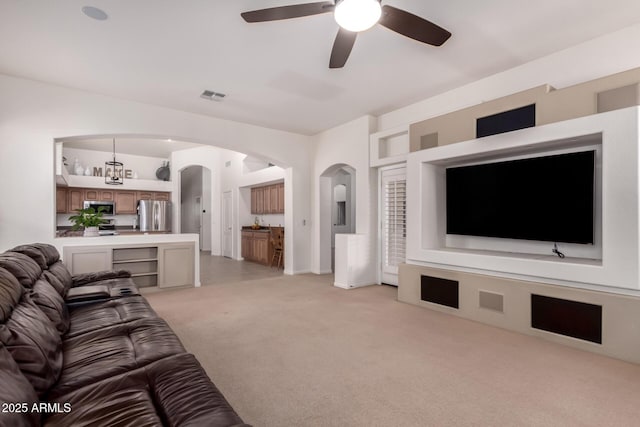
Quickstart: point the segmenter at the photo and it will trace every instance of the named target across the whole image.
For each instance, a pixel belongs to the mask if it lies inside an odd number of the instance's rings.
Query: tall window
[[[382,171],[381,183],[382,185],[382,218],[383,224],[382,229],[383,233],[382,240],[382,281],[385,283],[397,284],[397,265],[405,261],[406,257],[406,169],[402,167]]]

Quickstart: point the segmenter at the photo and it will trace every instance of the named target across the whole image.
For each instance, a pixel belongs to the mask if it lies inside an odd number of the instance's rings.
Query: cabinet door
[[[278,196],[277,194],[278,205],[276,214],[277,213],[284,214],[284,183],[281,183],[277,185],[277,190]]]
[[[63,187],[56,187],[56,213],[68,213],[67,192],[67,188]]]
[[[154,195],[154,193],[153,192],[145,191],[137,191],[136,194],[137,200],[152,200]]]
[[[273,214],[279,213],[278,187],[278,184],[273,185],[269,186],[269,191],[270,207],[269,212]]]
[[[105,201],[114,201],[115,199],[115,192],[112,190],[101,190],[100,193],[100,199],[98,200]]]
[[[101,190],[96,189],[92,189],[86,188],[88,189],[84,189],[84,197],[83,195],[84,200],[88,200],[95,201],[101,200],[100,197]]]
[[[268,233],[254,233],[253,244],[253,249],[254,253],[253,256],[255,261],[264,265],[268,265],[269,261],[268,257],[269,249],[269,244]]]
[[[241,234],[241,255],[244,259],[248,260],[252,260],[252,240],[253,242],[252,235],[254,233],[243,231]]]
[[[257,204],[257,193],[256,188],[251,188],[251,214],[257,214],[256,210]]]
[[[159,246],[158,251],[158,287],[162,288],[189,285],[194,286],[194,244],[164,244]]]
[[[117,191],[115,195],[116,214],[136,214],[137,212],[136,208],[137,208],[136,192],[132,191]]]
[[[168,201],[170,200],[170,193],[168,192],[154,192],[153,195],[153,200]]]
[[[75,213],[75,211],[83,208],[84,192],[82,188],[69,188],[67,194],[67,198],[68,208],[66,212]]]
[[[256,213],[261,214],[262,214],[266,213],[265,208],[265,191],[264,187],[258,187],[256,193],[256,205],[257,205],[256,209]]]
[[[111,247],[97,246],[68,246],[63,248],[64,263],[72,275],[99,271],[112,270],[112,251]]]
[[[264,214],[268,214],[272,213],[273,206],[271,202],[272,201],[271,196],[271,187],[273,186],[264,186],[266,187],[262,187],[263,195],[263,212]]]

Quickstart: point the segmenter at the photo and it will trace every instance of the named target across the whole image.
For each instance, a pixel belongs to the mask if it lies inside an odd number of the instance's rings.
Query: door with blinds
[[[406,166],[391,168],[380,169],[381,195],[381,278],[381,282],[398,286],[398,264],[404,262],[406,257]]]

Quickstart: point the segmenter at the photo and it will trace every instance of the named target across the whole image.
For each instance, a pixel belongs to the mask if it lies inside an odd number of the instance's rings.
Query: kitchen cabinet
[[[67,208],[68,210],[67,203],[68,205],[67,198],[67,188],[65,187],[57,187],[56,190],[56,213],[67,213]]]
[[[269,230],[263,230],[255,231],[248,229],[241,231],[241,254],[244,260],[258,263],[264,265],[270,266],[273,257],[274,249],[271,239],[271,235]]]
[[[114,201],[114,190],[103,190],[99,189],[85,188],[84,191],[84,200],[95,201]]]
[[[137,214],[137,200],[135,191],[117,191],[115,194],[115,200],[116,214]]]
[[[136,200],[155,200],[170,201],[170,192],[162,192],[140,191],[136,191]]]
[[[65,187],[61,186],[56,188],[56,213],[75,213],[76,210],[83,208],[83,201],[114,201],[116,205],[116,214],[137,214],[137,201],[141,199],[163,200],[170,201],[171,192],[155,192],[147,191],[100,189],[90,188]]]
[[[67,213],[75,213],[76,210],[83,209],[84,193],[84,189],[80,188],[68,188],[67,193]]]
[[[194,248],[193,244],[188,244],[166,244],[158,247],[158,263],[159,267],[158,274],[158,284],[159,288],[193,285],[194,281],[194,273],[193,269],[187,268],[176,268],[176,266],[186,266],[193,265],[194,261]]]
[[[242,230],[241,246],[241,254],[245,260],[254,262],[265,265],[269,265],[272,253],[272,248],[270,244],[270,233],[267,231],[250,231]]]
[[[266,186],[255,187],[251,189],[251,213],[255,215],[270,214],[284,214],[284,183],[275,184]]]

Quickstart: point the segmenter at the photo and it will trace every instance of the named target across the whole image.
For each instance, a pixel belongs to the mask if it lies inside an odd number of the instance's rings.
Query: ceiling
[[[170,0],[85,0],[81,1],[1,0],[0,5],[0,73],[8,74],[156,105],[310,135],[367,114],[379,115],[599,36],[640,22],[640,2],[636,0],[541,0],[537,1],[489,0],[480,1],[464,0],[383,0],[383,4],[389,4],[426,18],[452,32],[453,36],[440,49],[425,45],[378,26],[360,35],[344,69],[329,70],[328,62],[337,27],[332,15],[327,14],[276,22],[247,24],[239,16],[243,11],[304,2],[293,0],[192,0],[185,2]],[[110,16],[106,21],[91,20],[80,11],[85,4],[101,8]],[[208,101],[198,96],[206,89],[227,94],[223,102]]]

